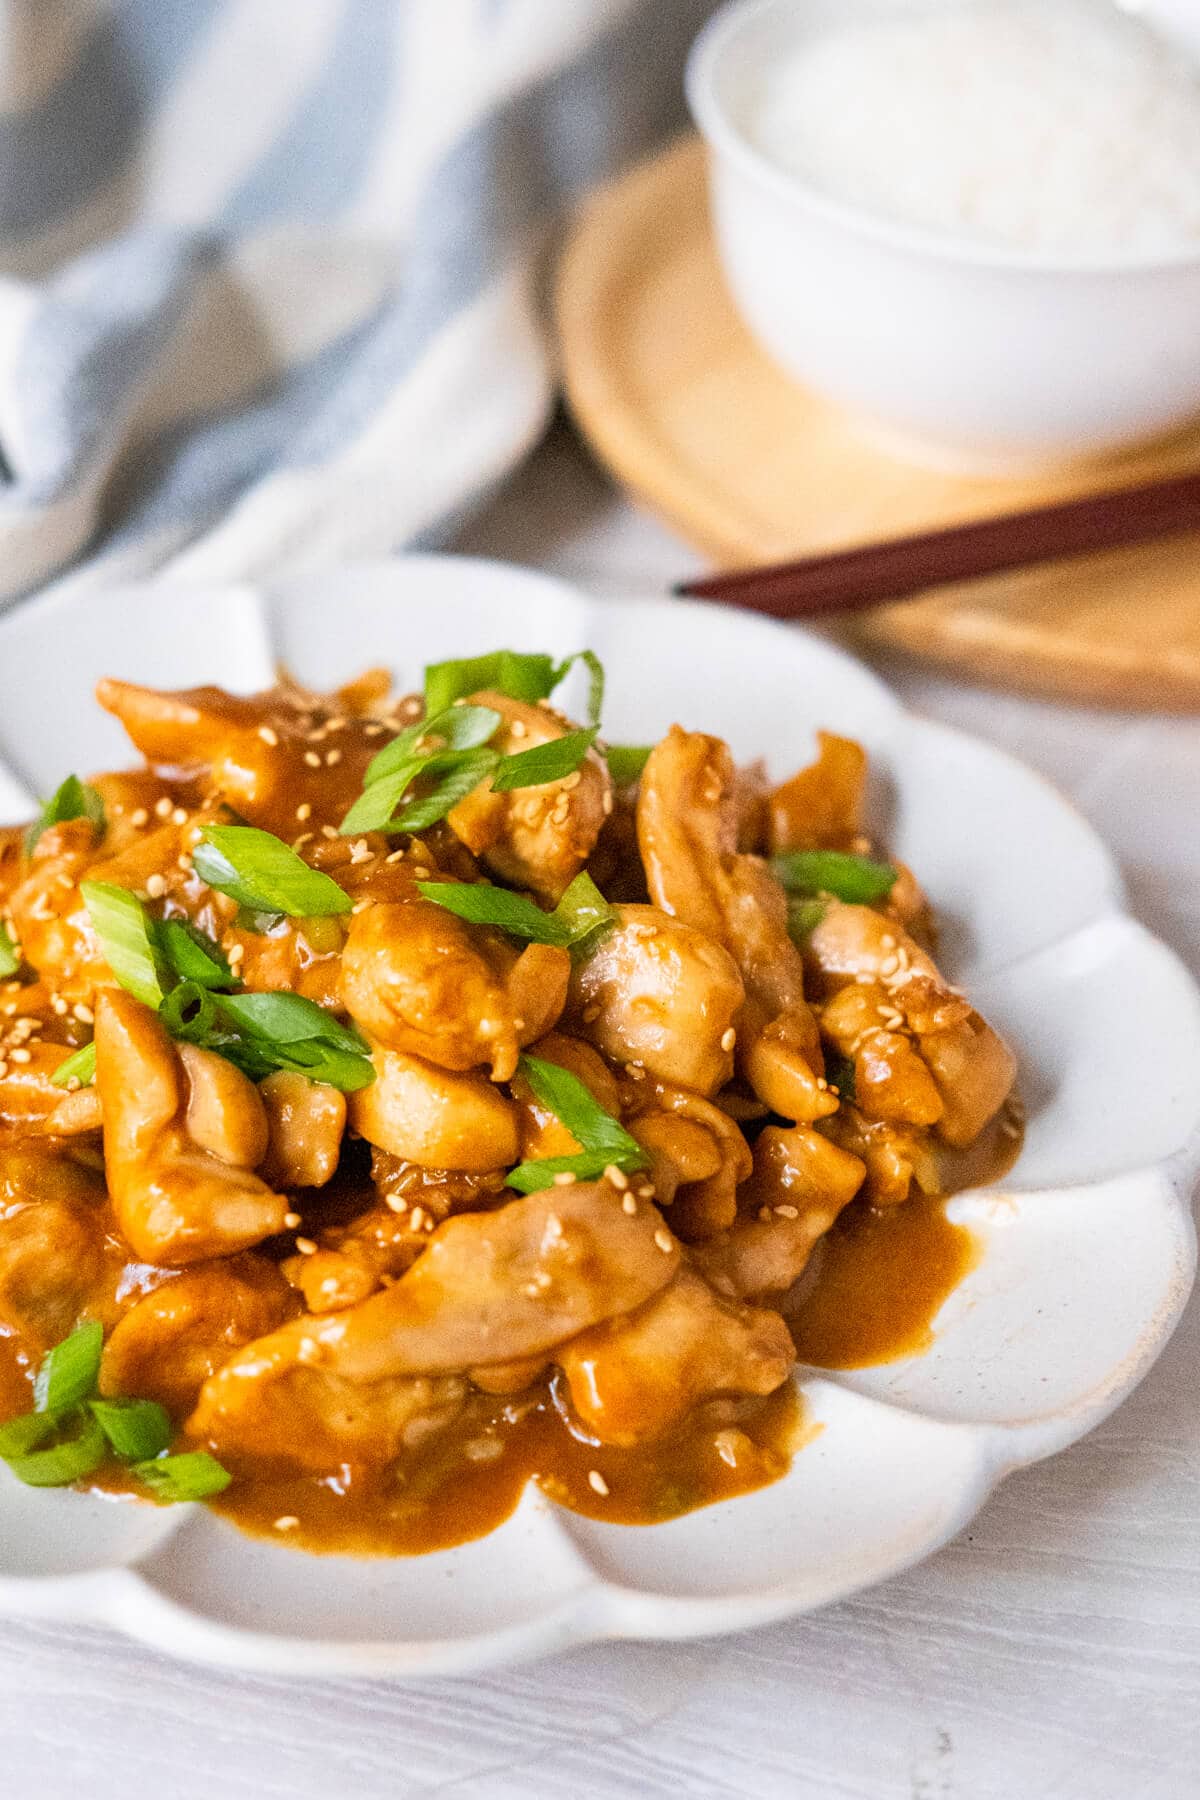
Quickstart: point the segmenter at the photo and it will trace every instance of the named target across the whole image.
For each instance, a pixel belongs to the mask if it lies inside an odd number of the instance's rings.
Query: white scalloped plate
[[[104,671],[172,687],[212,680],[246,691],[268,684],[279,659],[314,686],[330,686],[375,662],[414,682],[424,661],[504,645],[563,653],[591,644],[610,671],[606,723],[613,740],[648,741],[676,719],[726,735],[742,759],[762,754],[780,776],[808,759],[818,724],[862,738],[874,755],[874,815],[901,856],[915,865],[946,921],[947,964],[1018,1046],[1031,1118],[1026,1151],[1003,1195],[976,1191],[952,1203],[984,1245],[979,1264],[945,1304],[926,1356],[845,1375],[802,1375],[808,1414],[824,1426],[773,1488],[651,1529],[606,1526],[557,1509],[532,1490],[502,1529],[452,1552],[388,1561],[312,1557],[249,1538],[201,1508],[165,1510],[27,1490],[0,1476],[0,1607],[37,1616],[104,1622],[175,1654],[260,1670],[403,1675],[461,1673],[604,1637],[680,1638],[744,1628],[831,1602],[920,1560],[963,1527],[1004,1474],[1081,1438],[1131,1390],[1163,1348],[1191,1288],[1196,1248],[1188,1204],[1200,1135],[1200,998],[1177,960],[1124,912],[1120,877],[1089,827],[1034,774],[985,744],[913,717],[863,668],[802,632],[715,609],[654,599],[591,602],[557,582],[498,564],[417,557],[267,589],[177,590],[155,584],[30,605],[0,620],[0,815],[19,818],[69,770],[119,765],[129,757],[119,730],[90,703],[91,684]]]

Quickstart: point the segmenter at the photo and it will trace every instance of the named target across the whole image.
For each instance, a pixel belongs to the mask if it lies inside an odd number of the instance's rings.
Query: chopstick
[[[1051,505],[784,563],[688,580],[674,587],[675,594],[723,601],[784,619],[853,612],[953,584],[1051,561],[1142,544],[1174,535],[1200,531],[1200,472]]]

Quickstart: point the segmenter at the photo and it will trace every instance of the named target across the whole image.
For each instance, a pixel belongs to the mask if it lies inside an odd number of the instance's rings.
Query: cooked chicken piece
[[[589,1043],[553,1031],[538,1041],[532,1050],[536,1056],[566,1069],[580,1080],[607,1114],[619,1118],[621,1110],[620,1093],[616,1080],[599,1054]],[[512,1082],[512,1092],[518,1115],[520,1160],[542,1160],[579,1153],[582,1147],[563,1123],[536,1098],[524,1077],[519,1072]]]
[[[651,1165],[651,1181],[660,1204],[669,1204],[671,1228],[688,1243],[707,1237],[731,1224],[737,1213],[737,1187],[748,1177],[752,1166],[751,1151],[737,1123],[720,1107],[689,1090],[640,1083],[637,1092],[638,1113],[626,1123],[629,1130],[648,1149]],[[715,1159],[715,1167],[701,1174]]]
[[[938,1123],[944,1112],[943,1102],[927,1065],[910,1038],[901,1031],[903,1020],[883,986],[852,982],[835,994],[822,1011],[821,1030],[854,1065],[855,1100],[868,1117],[926,1126]]]
[[[155,1014],[120,989],[102,990],[95,1009],[96,1082],[104,1117],[104,1153],[109,1190],[121,1230],[139,1257],[168,1266],[180,1266],[242,1250],[281,1230],[289,1203],[246,1168],[234,1166],[196,1145],[186,1129],[187,1086],[182,1063]]]
[[[743,1214],[729,1230],[695,1247],[694,1259],[719,1292],[747,1299],[783,1294],[801,1274],[817,1241],[832,1225],[842,1209],[854,1199],[863,1183],[866,1167],[861,1160],[809,1128],[798,1126],[787,1129],[766,1127],[755,1144],[753,1174],[742,1191]]]
[[[776,1111],[786,1104],[785,1116],[809,1123],[836,1110],[837,1100],[822,1087],[823,1063],[817,1027],[805,999],[803,958],[788,934],[786,894],[762,861],[736,852],[737,821],[733,800],[735,776],[729,749],[721,740],[674,727],[651,754],[642,777],[638,805],[638,837],[651,897],[663,910],[726,947],[742,975],[747,1001],[738,1029],[738,1065],[760,1097]]]
[[[834,1142],[861,1160],[867,1169],[861,1196],[872,1206],[883,1208],[903,1202],[909,1196],[914,1180],[923,1192],[940,1192],[941,1182],[937,1158],[928,1131],[890,1121],[868,1119],[857,1106],[847,1104],[825,1128]]]
[[[25,960],[38,969],[52,970],[55,990],[73,1002],[89,1000],[96,986],[111,978],[93,933],[77,884],[90,872],[96,849],[96,830],[89,820],[81,818],[54,825],[43,832],[36,845],[25,876],[12,891],[9,905],[15,936],[19,940]]]
[[[340,1251],[319,1249],[313,1253],[289,1258],[282,1268],[286,1281],[302,1295],[307,1311],[314,1315],[343,1310],[364,1300],[381,1286],[379,1272],[367,1258],[351,1256]],[[422,1248],[415,1234],[408,1234],[413,1238],[411,1262]]]
[[[525,1358],[548,1350],[600,1319],[632,1309],[667,1283],[679,1262],[679,1249],[656,1209],[645,1203],[628,1215],[616,1190],[604,1182],[547,1188],[488,1212],[453,1216],[432,1233],[427,1250],[400,1281],[336,1321],[337,1337],[329,1340],[336,1369],[351,1378],[368,1380],[395,1373],[436,1373]]]
[[[167,1281],[136,1302],[115,1325],[104,1347],[99,1386],[103,1395],[128,1395],[160,1401],[174,1417],[183,1417],[194,1405],[202,1385],[239,1347],[273,1330],[295,1310],[296,1302],[280,1272],[262,1257],[240,1255],[218,1263],[195,1266]]]
[[[9,1056],[5,1060],[5,1072],[0,1077],[0,1123],[18,1129],[49,1130],[49,1122],[66,1096],[66,1090],[54,1083],[53,1076],[72,1051],[70,1046],[59,1043],[49,1043],[31,1037],[21,1046],[29,1060],[16,1061]]]
[[[377,1048],[373,1052],[376,1080],[349,1098],[348,1114],[352,1128],[373,1144],[403,1159],[437,1169],[481,1173],[513,1166],[519,1158],[515,1105],[479,1072],[454,1073],[400,1050]]]
[[[13,1207],[0,1218],[0,1323],[15,1331],[36,1351],[45,1350],[69,1334],[84,1311],[101,1274],[104,1262],[104,1229],[98,1207],[66,1196],[41,1199]]]
[[[192,1143],[230,1166],[253,1169],[265,1158],[268,1142],[268,1122],[265,1108],[256,1085],[224,1056],[184,1042],[175,1048],[186,1082],[185,1131]]]
[[[293,836],[297,803],[308,802],[320,816],[342,818],[361,789],[366,766],[379,747],[358,720],[342,716],[334,733],[329,701],[282,687],[244,698],[210,686],[177,692],[161,692],[114,680],[102,680],[96,690],[99,703],[118,718],[133,741],[153,765],[205,774],[213,798],[227,800],[245,821]]]
[[[933,961],[897,922],[864,907],[833,903],[809,938],[811,954],[827,984],[834,988],[848,978],[881,986],[887,1001],[911,1033],[943,1104],[935,1129],[947,1143],[960,1148],[972,1142],[1004,1104],[1016,1077],[1016,1061],[1010,1049],[964,998],[947,985]]]
[[[746,996],[735,964],[723,946],[652,906],[623,906],[616,909],[617,922],[592,953],[577,964],[572,974],[569,1015],[573,1030],[595,1043],[616,1064],[639,1063],[653,1077],[709,1096],[728,1083],[733,1073],[734,1024]]]
[[[527,889],[553,905],[589,858],[612,806],[612,785],[605,758],[592,746],[576,771],[559,780],[496,794],[486,781],[448,814],[450,827],[492,874],[518,887]],[[503,722],[491,741],[504,754],[516,754],[567,735],[579,728],[544,704],[532,705],[489,690],[471,696],[471,703],[499,711]]]
[[[314,1081],[299,1073],[280,1070],[267,1077],[257,1088],[268,1122],[269,1143],[262,1169],[263,1178],[278,1188],[321,1187],[331,1179],[337,1169],[347,1117],[346,1096],[328,1084]]]
[[[860,818],[867,771],[867,757],[859,743],[818,730],[819,758],[772,792],[769,803],[770,847],[773,853],[820,847],[853,849],[861,829]]]
[[[327,1473],[347,1464],[383,1464],[393,1461],[406,1447],[452,1424],[461,1411],[469,1389],[461,1377],[386,1376],[374,1381],[348,1380],[328,1361],[315,1333],[337,1326],[341,1315],[328,1320],[297,1320],[244,1348],[204,1384],[196,1410],[186,1424],[189,1436],[210,1446],[224,1460],[251,1459],[255,1466],[270,1462]]]
[[[63,1095],[45,1118],[43,1128],[48,1136],[63,1138],[79,1137],[101,1132],[103,1119],[99,1096],[93,1085],[64,1093],[59,1089],[55,1090]],[[61,1046],[56,1050],[61,1060],[65,1054]]]
[[[385,1048],[407,1052],[455,1072],[489,1065],[495,1081],[508,1081],[514,1072],[520,1047],[552,1025],[565,999],[571,961],[565,949],[533,945],[520,956],[498,934],[470,926],[445,909],[423,899],[407,903],[374,905],[353,917],[341,967],[344,1002],[356,1021]]]
[[[626,1447],[659,1437],[703,1400],[719,1394],[767,1395],[784,1383],[796,1359],[788,1329],[778,1314],[720,1298],[700,1275],[684,1266],[666,1289],[627,1316],[609,1320],[571,1340],[555,1354],[569,1385],[573,1407],[586,1427],[605,1443]]]

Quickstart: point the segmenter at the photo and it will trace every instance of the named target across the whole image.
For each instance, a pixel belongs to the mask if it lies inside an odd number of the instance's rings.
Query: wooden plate
[[[851,420],[785,377],[754,343],[734,310],[719,269],[708,218],[703,145],[689,136],[594,198],[577,222],[559,269],[557,307],[570,405],[596,451],[624,483],[724,566],[748,565],[1005,511],[1200,465],[1200,430],[1105,465],[996,479],[922,465],[879,447]],[[1200,706],[1200,536],[969,583],[865,614],[850,628],[866,644],[898,649],[983,678],[1053,694],[1132,707],[1187,710]]]

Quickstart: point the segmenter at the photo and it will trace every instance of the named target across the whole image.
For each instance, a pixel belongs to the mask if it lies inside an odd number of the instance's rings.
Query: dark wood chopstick
[[[952,584],[1041,563],[1135,545],[1200,530],[1200,472],[1052,505],[775,565],[696,578],[676,585],[674,593],[723,601],[786,619],[857,611]]]

